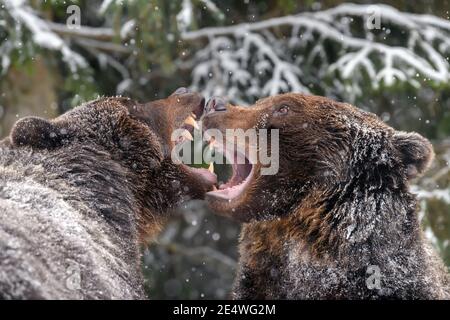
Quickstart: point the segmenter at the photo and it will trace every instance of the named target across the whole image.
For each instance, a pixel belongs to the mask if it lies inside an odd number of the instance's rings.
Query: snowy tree
[[[24,52],[24,41],[23,37],[25,37],[24,32],[29,32],[33,43],[42,48],[57,51],[61,54],[63,60],[70,68],[71,72],[75,72],[80,68],[87,68],[88,65],[85,59],[79,54],[70,49],[69,45],[59,36],[51,30],[48,21],[41,19],[35,11],[29,6],[25,0],[3,0],[2,8],[1,29],[4,38],[0,46],[2,74],[7,72],[11,62],[11,56],[14,51]],[[15,29],[5,28],[9,25],[14,25]]]
[[[94,57],[104,68],[109,67],[116,71],[118,78],[116,94],[142,87],[159,75],[182,71],[191,73],[192,88],[201,91],[207,95],[226,95],[240,103],[249,103],[260,97],[289,91],[313,93],[336,97],[352,102],[369,91],[406,84],[418,88],[424,81],[433,86],[449,85],[450,22],[435,16],[405,13],[386,5],[369,5],[343,4],[330,9],[274,18],[252,23],[246,23],[230,26],[205,28],[189,31],[195,27],[196,9],[201,8],[214,16],[218,20],[223,20],[225,14],[211,1],[198,1],[184,0],[171,3],[168,8],[156,1],[146,5],[153,15],[138,15],[143,5],[139,2],[126,2],[115,0],[104,0],[96,11],[99,17],[117,18],[120,13],[120,24],[97,27],[82,26],[78,29],[69,29],[65,24],[52,22],[43,18],[24,0],[3,0],[2,16],[4,38],[11,41],[3,41],[0,47],[2,55],[2,74],[7,71],[14,50],[26,53],[31,47],[25,48],[24,33],[28,33],[36,47],[58,52],[72,73],[90,67],[85,57],[80,54],[80,48]],[[163,32],[148,32],[148,30],[159,30],[166,19],[170,29]],[[372,21],[378,18],[380,28],[371,25]],[[151,70],[157,60],[159,71]],[[141,73],[146,67],[149,71],[147,76]],[[16,24],[14,29],[6,28],[12,23]],[[177,56],[166,52],[176,52]]]
[[[422,81],[429,81],[436,85],[448,85],[450,74],[449,56],[450,52],[450,22],[431,15],[424,15],[401,12],[387,5],[367,5],[343,4],[331,9],[275,18],[253,23],[247,23],[226,27],[205,28],[200,30],[183,33],[183,40],[195,42],[201,39],[205,42],[205,47],[197,52],[193,60],[193,88],[201,91],[208,95],[227,95],[237,102],[244,103],[251,102],[260,97],[289,91],[321,94],[329,96],[337,96],[353,102],[360,96],[367,92],[366,83],[370,83],[370,89],[376,90],[382,87],[389,87],[399,83],[406,83],[418,89]],[[373,18],[380,18],[380,29],[372,29],[370,23]]]

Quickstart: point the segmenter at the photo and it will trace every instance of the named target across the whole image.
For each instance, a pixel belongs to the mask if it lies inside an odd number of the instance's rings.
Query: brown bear
[[[19,120],[13,128],[10,135],[0,146],[0,297],[10,299],[145,299],[140,263],[140,244],[157,233],[173,207],[188,198],[202,198],[215,182],[215,177],[205,169],[193,169],[171,161],[170,153],[175,144],[171,140],[171,133],[179,127],[192,132],[193,118],[202,116],[205,99],[199,94],[180,88],[168,98],[143,104],[121,97],[102,98],[87,103],[53,120],[30,117]]]
[[[279,169],[275,175],[261,175],[261,161],[247,161],[232,165],[233,174],[228,181],[206,195],[209,204],[216,212],[244,223],[240,241],[240,264],[233,295],[237,299],[430,299],[450,298],[449,277],[446,268],[423,235],[416,209],[416,200],[409,190],[410,181],[425,171],[433,158],[432,145],[419,134],[397,131],[382,122],[373,114],[365,112],[345,103],[341,103],[322,97],[290,93],[262,99],[251,107],[228,106],[223,99],[213,98],[207,105],[208,112],[203,119],[203,130],[218,129],[224,133],[227,129],[254,129],[259,133],[261,129],[276,130],[268,133],[278,132],[279,152]],[[234,159],[220,142],[214,141],[213,147]],[[269,153],[277,153],[268,144]],[[246,144],[242,150],[250,150]]]

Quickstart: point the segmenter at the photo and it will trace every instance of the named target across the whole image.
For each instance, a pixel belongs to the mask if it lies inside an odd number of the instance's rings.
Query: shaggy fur
[[[173,129],[182,125],[184,119],[192,112],[203,108],[204,102],[200,95],[186,92],[143,105],[126,98],[104,98],[90,102],[51,121],[38,118],[26,118],[17,122],[10,135],[0,146],[0,297],[10,299],[145,299],[140,263],[139,243],[157,233],[171,208],[186,198],[200,198],[212,185],[193,174],[186,166],[173,164],[170,159],[171,142],[170,135]]]
[[[232,201],[224,201],[215,197],[207,196],[210,206],[218,213],[244,222],[240,244],[240,265],[233,296],[238,299],[374,299],[378,298],[431,299],[450,298],[449,276],[444,265],[423,236],[417,214],[415,197],[409,192],[410,180],[425,171],[433,157],[432,145],[418,134],[396,131],[383,123],[374,115],[357,109],[350,105],[320,97],[297,94],[286,94],[260,100],[251,108],[228,106],[226,112],[211,113],[204,118],[203,129],[217,128],[223,131],[228,128],[279,129],[280,143],[280,169],[276,176],[259,176],[260,164],[256,164],[255,174],[243,193]],[[373,285],[373,268],[380,270],[380,285]]]

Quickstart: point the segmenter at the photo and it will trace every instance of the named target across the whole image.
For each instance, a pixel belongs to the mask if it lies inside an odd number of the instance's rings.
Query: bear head
[[[276,218],[290,213],[307,197],[353,183],[362,184],[364,188],[374,189],[378,188],[399,189],[406,188],[409,180],[415,178],[426,170],[433,157],[433,150],[430,142],[418,134],[397,131],[385,124],[373,114],[358,109],[348,104],[336,102],[323,97],[289,93],[263,99],[250,107],[235,106],[227,103],[221,98],[212,98],[207,105],[207,112],[203,118],[203,129],[206,133],[212,129],[217,129],[226,137],[226,131],[239,129],[245,132],[253,129],[259,138],[264,131],[267,136],[266,146],[260,145],[265,139],[258,139],[256,145],[250,145],[249,139],[241,139],[242,147],[237,146],[238,142],[233,139],[235,146],[232,151],[227,150],[225,143],[220,143],[213,137],[213,146],[231,160],[244,157],[244,161],[231,164],[233,173],[228,182],[218,186],[218,189],[207,193],[206,197],[212,209],[219,213],[244,222]],[[278,162],[276,172],[264,175],[261,170],[266,167],[268,163],[262,163],[260,153],[256,159],[249,159],[250,150],[264,151]],[[277,144],[268,143],[272,139],[277,139]],[[273,145],[278,145],[275,151]]]
[[[78,171],[85,171],[92,177],[100,177],[100,172],[115,170],[118,176],[124,177],[127,190],[132,190],[131,198],[136,199],[133,204],[142,236],[154,229],[155,220],[184,200],[193,198],[198,199],[203,198],[206,191],[211,190],[216,178],[208,170],[191,168],[182,164],[175,164],[171,158],[171,150],[179,141],[172,141],[171,136],[173,131],[180,128],[185,130],[188,139],[196,123],[195,118],[200,118],[203,112],[205,99],[200,94],[192,92],[184,88],[180,88],[167,98],[142,104],[123,97],[101,98],[87,103],[51,120],[34,117],[27,117],[17,121],[11,132],[8,143],[13,148],[27,148],[35,154],[41,153],[48,159],[54,157],[60,166],[67,166],[66,171],[74,174]],[[97,165],[95,159],[107,159],[106,169],[104,163]],[[106,183],[104,190],[95,190],[100,194],[108,193],[108,188]]]

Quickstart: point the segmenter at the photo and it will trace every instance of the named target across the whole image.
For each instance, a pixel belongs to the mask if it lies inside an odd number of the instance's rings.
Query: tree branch
[[[113,29],[109,28],[95,27],[81,26],[78,28],[68,28],[66,25],[54,22],[46,21],[48,28],[52,31],[62,36],[66,36],[82,38],[88,38],[97,40],[102,41],[111,41],[116,35]]]
[[[94,40],[90,39],[77,38],[73,40],[80,45],[84,47],[94,48],[95,49],[108,52],[114,52],[119,53],[128,54],[132,52],[132,50],[122,45],[113,43]]]
[[[323,87],[324,91],[331,90],[352,94],[352,100],[363,93],[360,87],[366,73],[370,78],[372,87],[376,89],[382,83],[389,87],[397,82],[407,82],[414,86],[420,85],[416,74],[421,74],[424,79],[446,84],[450,78],[450,67],[447,56],[450,48],[450,22],[437,17],[401,12],[394,8],[386,5],[367,5],[343,4],[334,8],[316,12],[310,12],[270,19],[254,23],[245,23],[227,27],[205,28],[200,30],[182,33],[182,39],[191,42],[207,40],[208,44],[194,56],[193,88],[207,94],[226,93],[236,101],[250,101],[268,94],[272,95],[287,91],[309,92],[307,79],[316,79],[321,82],[320,76],[324,77],[337,73],[332,82],[333,88]],[[389,34],[384,37],[376,36],[368,29],[363,36],[352,34],[349,25],[355,23],[365,30],[365,21],[370,17],[372,7],[377,7],[383,27],[383,32],[387,32],[390,27],[400,28],[407,36],[405,45],[390,45],[385,41]],[[284,31],[289,26],[293,28],[290,37],[274,38],[271,30],[281,27]],[[335,57],[327,53],[325,41],[336,44],[341,52]],[[348,23],[342,23],[343,18],[347,19]],[[309,74],[305,74],[305,70],[311,70]],[[361,19],[354,20],[353,16]]]

